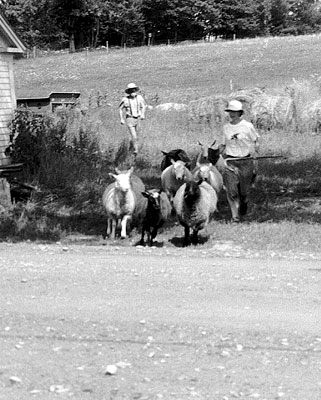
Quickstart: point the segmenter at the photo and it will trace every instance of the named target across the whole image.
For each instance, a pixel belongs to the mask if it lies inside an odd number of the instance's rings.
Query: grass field
[[[113,105],[117,105],[128,82],[136,82],[141,88],[147,100],[157,97],[161,103],[170,102],[185,103],[196,98],[221,93],[229,93],[232,85],[234,89],[249,87],[265,87],[278,90],[286,85],[292,83],[292,79],[304,80],[320,72],[319,56],[321,39],[320,35],[309,36],[237,40],[238,41],[142,48],[109,51],[108,55],[105,51],[57,55],[34,59],[20,60],[15,63],[15,76],[17,97],[32,96],[45,96],[52,91],[79,91],[84,99],[88,98],[90,91],[100,90],[108,94],[108,101]]]
[[[232,91],[244,88],[263,87],[271,93],[284,93],[286,87],[293,85],[300,86],[300,95],[303,88],[310,88],[304,94],[303,103],[320,96],[319,53],[321,35],[308,36],[241,40],[225,42],[139,48],[123,50],[102,51],[55,55],[34,59],[17,60],[15,64],[15,76],[17,97],[47,96],[51,91],[80,91],[82,105],[88,106],[88,99],[99,92],[109,105],[93,111],[91,117],[97,124],[96,130],[107,144],[118,145],[127,135],[126,131],[119,123],[117,106],[128,83],[132,81],[137,82],[149,104],[172,102],[185,103],[205,96],[220,95],[228,96]],[[150,151],[149,141],[155,151],[152,157],[159,161],[159,148],[190,146],[188,150],[193,151],[195,142],[199,139],[204,141],[211,140],[213,135],[210,127],[189,124],[185,116],[176,113],[157,115],[149,113],[142,132],[143,154]],[[298,148],[295,141],[281,138],[275,141],[272,131],[271,137],[266,137],[266,151],[275,150],[273,146],[277,144],[278,149],[306,155],[307,149]],[[319,146],[314,139],[307,137],[304,144],[312,151],[318,150]]]
[[[320,98],[320,74],[319,56],[321,35],[309,36],[239,40],[232,42],[202,43],[134,49],[103,51],[53,55],[36,59],[16,60],[15,65],[16,97],[46,96],[52,91],[80,91],[82,105],[87,106],[92,95],[101,92],[106,101],[103,106],[89,110],[87,116],[103,148],[118,148],[127,136],[126,128],[119,124],[117,105],[127,84],[132,81],[137,83],[149,104],[172,102],[184,103],[204,97],[221,94],[226,97],[233,91],[246,88],[265,88],[270,94],[283,94],[288,87],[300,88],[301,103]],[[243,237],[248,246],[263,248],[275,247],[283,249],[310,249],[315,251],[319,249],[321,210],[320,196],[321,192],[321,138],[311,132],[297,132],[290,125],[280,130],[261,131],[261,154],[285,154],[288,160],[260,162],[259,176],[256,187],[252,193],[252,206],[246,220],[250,223],[232,229],[226,222],[229,217],[228,209],[223,202],[221,215],[217,218],[217,234],[223,238],[237,239]],[[154,184],[160,176],[158,168],[161,158],[161,150],[182,147],[195,157],[198,150],[198,140],[208,143],[220,133],[211,131],[211,126],[189,122],[185,112],[160,113],[153,110],[148,112],[140,137],[141,147],[138,172],[149,186]],[[76,222],[72,229],[92,232],[91,228],[80,228]],[[97,215],[97,220],[101,219],[101,209],[99,204]],[[100,230],[104,222],[95,225]]]

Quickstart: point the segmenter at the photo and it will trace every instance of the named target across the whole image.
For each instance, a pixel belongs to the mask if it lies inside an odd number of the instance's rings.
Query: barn
[[[15,33],[4,17],[0,15],[0,166],[7,164],[7,160],[5,156],[5,149],[8,147],[10,130],[9,125],[16,107],[16,102],[13,67],[13,60],[15,55],[21,55],[26,51],[26,47],[24,45]]]

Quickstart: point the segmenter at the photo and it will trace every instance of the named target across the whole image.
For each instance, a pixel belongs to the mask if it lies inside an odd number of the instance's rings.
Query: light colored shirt
[[[259,137],[259,135],[256,131],[252,123],[243,119],[239,123],[234,125],[230,123],[225,124],[223,127],[223,135],[222,144],[226,146],[225,151],[226,154],[235,157],[245,157],[255,152],[255,144]]]
[[[119,108],[124,108],[126,111],[126,116],[131,117],[137,118],[140,117],[144,118],[145,117],[145,113],[146,105],[144,100],[142,96],[138,94],[134,97],[128,96],[122,98]]]

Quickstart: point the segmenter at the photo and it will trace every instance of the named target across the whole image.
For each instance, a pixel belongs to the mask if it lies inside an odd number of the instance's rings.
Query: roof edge
[[[27,51],[27,48],[19,38],[12,28],[3,15],[0,14],[0,26],[4,32],[7,36],[17,48],[17,53],[23,53]],[[7,47],[10,48],[11,53],[15,52],[13,47],[9,46]]]

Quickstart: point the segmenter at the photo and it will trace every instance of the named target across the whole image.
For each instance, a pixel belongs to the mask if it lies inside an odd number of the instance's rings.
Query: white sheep
[[[222,175],[225,170],[226,166],[226,163],[224,159],[220,153],[218,146],[215,147],[217,148],[212,148],[216,145],[216,141],[215,139],[213,143],[209,145],[205,145],[200,142],[197,143],[201,146],[201,151],[198,157],[198,162],[203,163],[212,163],[212,164]]]
[[[205,145],[199,142],[201,149],[201,154],[198,159],[205,160],[214,164],[217,169],[221,175],[223,179],[223,188],[226,193],[226,197],[231,211],[233,221],[238,221],[240,218],[240,210],[241,202],[239,188],[240,181],[238,168],[234,167],[228,163],[229,158],[226,160],[221,156],[218,148],[213,148],[215,141],[209,146]],[[247,212],[243,207],[242,213]]]
[[[172,203],[174,197],[178,189],[187,181],[193,179],[192,174],[186,166],[186,163],[180,160],[175,161],[171,160],[172,165],[171,165],[164,170],[161,175],[161,181],[162,187],[164,191],[167,195],[171,203]]]
[[[184,228],[184,238],[183,245],[185,246],[189,245],[190,239],[190,229],[192,229],[192,235],[191,240],[192,244],[198,244],[198,232],[206,227],[217,208],[217,195],[215,190],[207,182],[199,181],[197,182],[193,180],[185,183],[178,189],[173,201],[174,206],[179,222]]]
[[[221,191],[223,187],[223,178],[221,174],[215,166],[210,162],[205,163],[201,163],[200,160],[202,155],[201,151],[196,162],[196,166],[192,172],[193,176],[196,181],[201,180],[202,180],[210,184],[215,190],[218,195]]]
[[[138,213],[138,206],[141,201],[142,195],[141,193],[145,190],[145,186],[139,177],[133,174],[133,166],[128,171],[121,171],[116,168],[115,170],[116,174],[110,173],[109,175],[113,177],[115,181],[107,186],[102,198],[102,202],[107,214],[107,236],[115,239],[117,235],[117,231],[121,228],[121,238],[127,238],[127,224],[132,218],[135,212]]]

